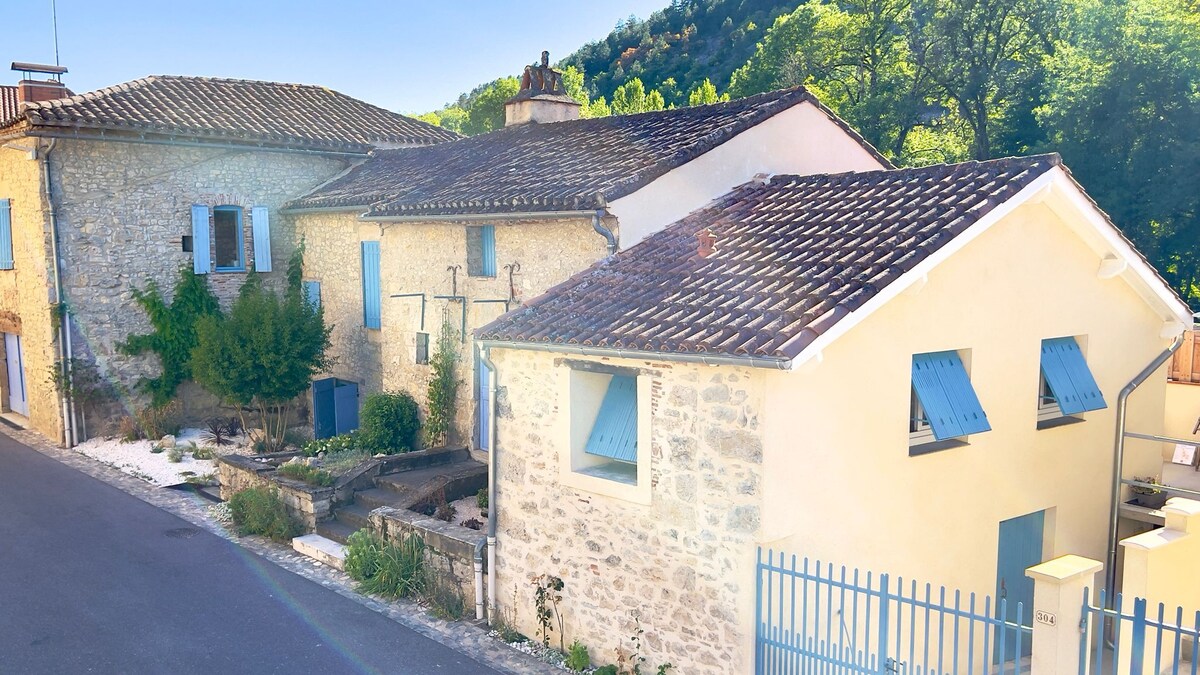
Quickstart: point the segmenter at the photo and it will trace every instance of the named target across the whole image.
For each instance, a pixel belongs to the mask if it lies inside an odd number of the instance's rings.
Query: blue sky
[[[620,19],[632,14],[645,18],[669,0],[610,0],[567,3],[475,1],[342,0],[338,2],[255,0],[57,0],[60,62],[71,70],[64,81],[78,93],[152,74],[204,75],[321,84],[394,110],[414,114],[437,108],[480,83],[507,75],[517,75],[546,48],[556,60],[586,42],[604,37]],[[50,0],[4,3],[3,68],[11,61],[54,62]],[[11,71],[1,82],[14,83],[20,74]]]

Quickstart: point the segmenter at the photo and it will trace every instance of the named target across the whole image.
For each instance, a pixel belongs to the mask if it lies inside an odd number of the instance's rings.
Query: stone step
[[[380,469],[382,474],[388,474],[415,471],[446,465],[470,459],[470,452],[465,448],[446,450],[441,449],[391,455],[382,460]]]
[[[344,522],[334,519],[335,520],[327,520],[317,524],[316,529],[316,533],[324,537],[343,544],[346,542],[350,534],[361,528],[350,525]]]
[[[292,545],[294,550],[317,561],[340,570],[344,570],[344,563],[346,548],[344,544],[326,537],[319,534],[309,534],[292,539]]]
[[[354,497],[356,505],[360,505],[368,511],[384,506],[401,508],[404,501],[404,495],[400,492],[378,488],[356,491]]]
[[[338,507],[335,511],[335,518],[340,522],[358,529],[370,527],[369,513],[372,507],[368,507],[363,504],[356,501],[356,503]]]
[[[464,495],[471,494],[481,486],[486,486],[487,465],[474,460],[465,460],[446,465],[393,474],[382,475],[375,478],[376,486],[393,492],[411,502],[413,498],[437,485],[453,484],[460,487]]]

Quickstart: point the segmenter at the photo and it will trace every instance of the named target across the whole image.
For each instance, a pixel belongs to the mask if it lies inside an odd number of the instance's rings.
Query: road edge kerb
[[[482,664],[507,673],[559,673],[563,671],[488,637],[486,629],[466,621],[448,622],[432,618],[421,606],[409,601],[386,601],[355,592],[353,581],[345,574],[295,552],[289,545],[278,544],[259,536],[239,537],[209,515],[208,508],[212,503],[194,494],[155,486],[75,451],[56,446],[36,432],[15,429],[0,425],[0,433],[47,457],[107,484],[148,504],[157,507],[261,557],[281,568],[322,586]]]

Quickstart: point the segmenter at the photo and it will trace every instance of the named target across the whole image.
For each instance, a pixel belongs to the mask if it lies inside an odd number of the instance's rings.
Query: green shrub
[[[441,619],[457,621],[463,617],[466,607],[466,603],[460,586],[444,575],[430,572],[426,577],[421,594],[423,600],[427,603],[434,615]]]
[[[593,671],[593,675],[619,675],[619,671],[615,665],[608,665],[597,668]]]
[[[206,446],[197,446],[193,443],[191,451],[193,458],[197,460],[210,460],[215,459],[216,454],[213,448]]]
[[[165,404],[157,406],[151,405],[136,412],[136,424],[140,432],[141,437],[156,441],[167,435],[178,435],[182,427],[182,407],[178,401],[171,401]]]
[[[308,457],[313,457],[323,452],[328,454],[360,449],[358,435],[352,431],[347,433],[322,439],[310,440],[304,443],[301,447],[302,454]]]
[[[178,447],[172,447],[167,452],[167,460],[171,463],[181,463],[183,456],[183,450]]]
[[[477,506],[483,510],[487,510],[489,505],[488,487],[484,487],[479,489],[476,495]]]
[[[292,518],[280,498],[277,489],[258,487],[247,489],[237,493],[229,500],[231,516],[240,535],[261,534],[277,541],[287,541],[303,532],[303,527]]]
[[[350,449],[336,452],[327,453],[325,457],[321,462],[324,468],[335,475],[340,475],[354,468],[363,462],[371,459],[371,453],[365,450],[357,449]]]
[[[416,448],[417,435],[420,429],[419,410],[417,403],[409,394],[403,392],[395,393],[386,392],[369,395],[364,403],[360,416],[359,442],[361,447],[372,451],[388,454],[411,451]]]
[[[327,487],[333,485],[336,481],[336,477],[330,472],[300,463],[287,463],[279,467],[278,473],[289,478],[302,481],[311,485],[323,487]]]
[[[566,667],[572,671],[577,672],[581,672],[587,669],[591,666],[590,656],[586,646],[575,640],[569,647],[565,663]]]
[[[345,561],[345,570],[352,579],[357,580],[359,591],[390,598],[408,597],[421,592],[424,582],[423,540],[412,534],[399,545],[386,542],[380,537],[366,530],[360,530],[348,537]]]

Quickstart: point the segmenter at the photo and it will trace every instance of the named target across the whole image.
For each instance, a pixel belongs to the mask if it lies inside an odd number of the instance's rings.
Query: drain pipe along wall
[[[58,246],[59,240],[58,224],[52,195],[50,161],[50,156],[57,143],[57,139],[53,137],[39,154],[43,176],[44,196],[51,233],[51,252],[53,260],[53,277],[56,303],[60,314],[58,333],[59,353],[62,382],[66,385],[61,393],[63,429],[63,447],[72,448],[76,443],[76,435],[74,426],[73,403],[69,400],[68,389],[71,381],[70,360],[72,356],[69,334],[70,327],[68,314],[64,305],[61,277],[61,265]]]
[[[484,367],[488,369],[488,492],[487,577],[488,610],[487,615],[489,625],[493,625],[493,617],[496,610],[496,546],[497,524],[496,473],[497,453],[496,424],[496,382],[499,372],[490,357],[490,347],[480,345],[480,361]]]

